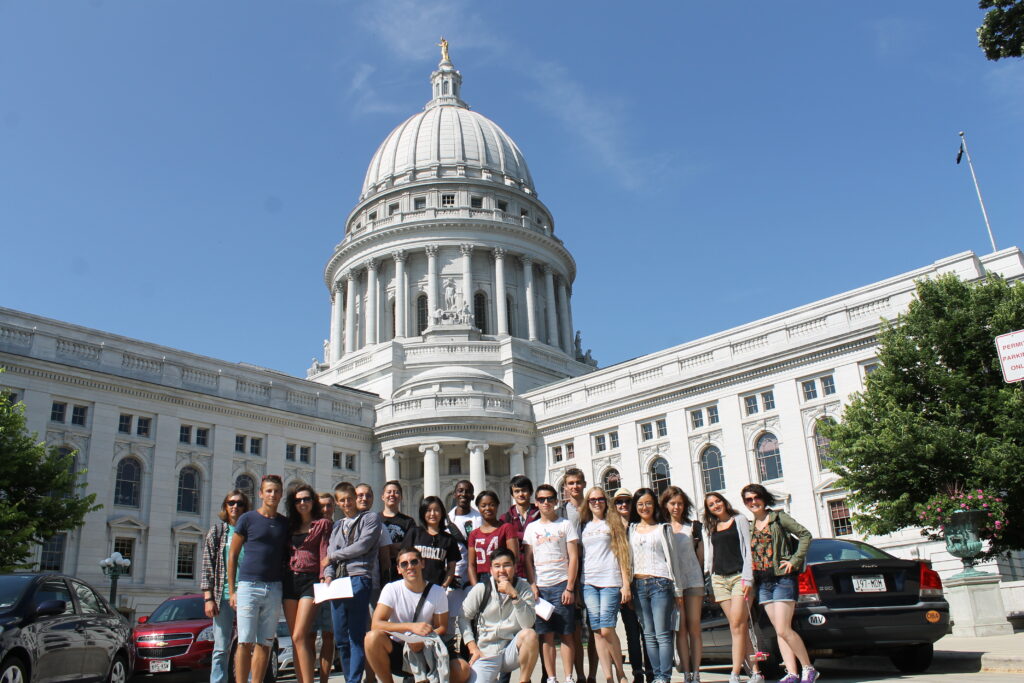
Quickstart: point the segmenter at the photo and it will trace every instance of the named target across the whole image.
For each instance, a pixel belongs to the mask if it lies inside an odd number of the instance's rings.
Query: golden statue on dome
[[[441,49],[442,62],[450,62],[448,50],[448,41],[442,36],[438,45]]]

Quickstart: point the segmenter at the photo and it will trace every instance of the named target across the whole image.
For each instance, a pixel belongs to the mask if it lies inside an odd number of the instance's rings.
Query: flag
[[[962,140],[956,157],[956,164],[960,165],[962,157],[964,153],[964,146]]]

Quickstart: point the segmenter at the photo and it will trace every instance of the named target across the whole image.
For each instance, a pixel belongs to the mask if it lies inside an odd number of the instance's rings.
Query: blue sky
[[[442,33],[464,78],[463,98],[517,139],[558,232],[578,261],[573,320],[602,366],[652,352],[910,270],[964,250],[991,251],[967,168],[954,165],[959,130],[966,131],[999,247],[1020,245],[1024,204],[1024,61],[986,62],[974,36],[982,15],[971,0],[839,3],[586,2],[502,3],[453,0],[362,3],[321,0],[0,0],[0,262],[5,273],[0,305],[233,361],[244,361],[302,375],[328,334],[329,306],[322,271],[358,195],[368,161],[388,132],[425,103]]]

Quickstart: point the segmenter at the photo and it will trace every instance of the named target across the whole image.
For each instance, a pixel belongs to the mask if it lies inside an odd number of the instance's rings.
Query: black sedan
[[[89,584],[76,578],[55,574],[0,574],[0,680],[4,683],[20,683],[60,681],[108,681],[112,683],[125,683],[130,675],[133,657],[130,640],[130,625]]]
[[[834,539],[813,539],[808,552],[806,569],[798,576],[798,600],[792,626],[802,637],[811,655],[819,657],[837,657],[860,654],[887,655],[898,669],[905,673],[921,673],[931,665],[934,643],[948,632],[949,606],[943,596],[941,578],[926,563],[900,559],[863,542]],[[704,603],[702,626],[706,659],[729,661],[731,638],[726,617],[710,596],[710,589]],[[774,631],[766,614],[754,605],[753,614],[759,650],[769,653],[769,659],[762,663],[762,671],[771,678],[779,674],[783,665]]]

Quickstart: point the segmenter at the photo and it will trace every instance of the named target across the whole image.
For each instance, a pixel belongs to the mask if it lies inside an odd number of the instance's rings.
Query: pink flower
[[[988,508],[988,504],[983,502],[982,507],[987,509]]]
[[[969,506],[965,503],[961,503],[960,507],[963,509],[965,509]]]
[[[998,497],[994,499],[996,503],[997,502],[1002,502],[1001,498],[998,498]]]
[[[940,513],[942,512],[942,509],[941,508],[937,508],[937,512]]]
[[[1002,525],[1002,522],[998,520],[996,520],[995,523],[995,527],[998,529],[1000,529]]]

